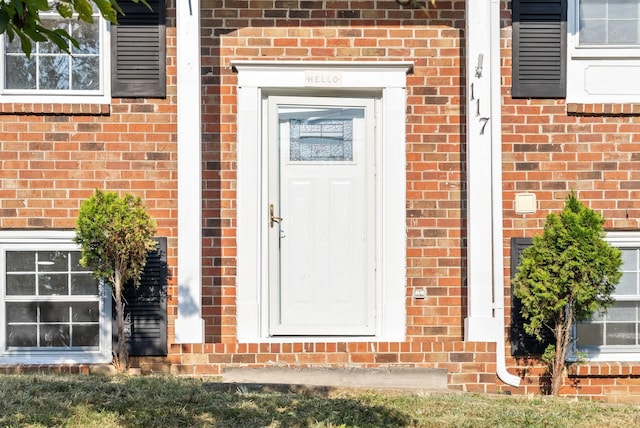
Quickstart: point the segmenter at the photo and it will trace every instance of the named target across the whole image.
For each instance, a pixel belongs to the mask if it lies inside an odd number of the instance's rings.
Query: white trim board
[[[178,311],[175,323],[175,343],[204,343],[204,321],[202,317],[202,207],[201,119],[200,70],[200,0],[193,0],[189,2],[178,2],[176,6],[177,32],[177,101],[178,196]]]

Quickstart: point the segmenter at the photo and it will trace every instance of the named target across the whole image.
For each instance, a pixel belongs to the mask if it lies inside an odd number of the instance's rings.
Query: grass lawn
[[[248,386],[232,387],[205,379],[148,376],[140,377],[119,376],[115,377],[38,375],[0,375],[0,427],[254,427],[625,427],[640,427],[640,407],[616,405],[547,397],[525,397],[452,393],[404,393],[379,391],[331,390],[323,388],[298,390],[254,389]]]

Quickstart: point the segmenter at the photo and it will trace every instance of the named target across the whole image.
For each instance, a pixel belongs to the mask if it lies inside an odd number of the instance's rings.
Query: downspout
[[[491,145],[492,215],[493,291],[494,301],[493,305],[496,330],[495,334],[496,348],[496,374],[506,384],[518,388],[521,378],[508,372],[506,367],[505,346],[504,279],[503,247],[502,172],[501,108],[502,104],[501,85],[501,76],[500,31],[501,27],[500,16],[500,0],[491,0],[489,30],[490,28],[490,67],[491,71],[490,82],[491,106],[490,113],[491,119]]]

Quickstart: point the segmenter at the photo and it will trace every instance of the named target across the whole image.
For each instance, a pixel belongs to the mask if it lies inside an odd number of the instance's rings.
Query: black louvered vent
[[[566,92],[567,0],[513,0],[513,10],[512,97],[517,98],[565,98]]]
[[[124,14],[118,16],[118,25],[112,26],[112,97],[143,97],[164,98],[166,94],[166,53],[165,0],[147,0],[153,11],[141,3],[119,2]]]
[[[543,341],[541,342],[534,337],[526,333],[524,329],[524,319],[521,314],[522,302],[513,295],[513,284],[511,287],[511,323],[510,330],[511,350],[512,356],[517,356],[542,355],[548,345],[554,343],[554,338],[552,333],[548,330],[543,330],[542,335]],[[532,245],[532,238],[511,238],[511,255],[510,259],[511,277],[513,279],[516,273],[522,251]]]
[[[125,302],[125,313],[128,350],[130,356],[167,356],[167,263],[166,258],[167,238],[156,238],[158,245],[156,250],[149,253],[147,257],[147,263],[141,278],[140,285],[136,287],[128,283],[123,292]],[[114,324],[114,335],[118,332]]]

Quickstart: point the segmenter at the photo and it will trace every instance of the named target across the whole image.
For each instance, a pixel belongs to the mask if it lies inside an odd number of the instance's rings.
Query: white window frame
[[[50,104],[110,104],[111,85],[110,24],[99,15],[97,16],[100,38],[100,62],[101,66],[100,75],[100,89],[88,91],[72,90],[25,90],[5,89],[5,40],[6,34],[0,35],[0,103],[27,103]],[[56,16],[54,11],[41,16],[49,15]]]
[[[236,61],[231,64],[238,72],[238,112],[237,231],[237,337],[239,342],[250,343],[379,341],[403,341],[406,335],[406,314],[405,305],[406,283],[406,149],[405,136],[406,74],[413,67],[411,62]],[[379,292],[375,335],[362,337],[350,336],[294,336],[290,337],[268,336],[268,270],[265,247],[267,241],[264,231],[265,208],[261,199],[266,187],[264,158],[261,148],[265,94],[314,96],[326,95],[350,97],[354,92],[376,94],[379,114],[376,134],[380,140],[377,167],[378,193],[377,197],[379,250],[377,257]]]
[[[603,45],[599,46],[595,45],[579,46],[579,0],[568,0],[567,26],[568,30],[567,41],[567,103],[640,103],[640,80],[636,79],[640,71],[640,45],[634,47],[626,45],[614,46]]]
[[[570,360],[578,359],[580,353],[586,354],[586,359],[593,362],[618,361],[622,362],[627,361],[640,361],[640,346],[605,346],[597,348],[594,347],[576,348],[574,343],[574,348],[572,353],[569,357]],[[636,248],[640,247],[640,231],[627,231],[623,232],[607,232],[605,239],[608,243],[617,248]],[[574,338],[575,336],[575,328],[574,330]]]
[[[64,351],[59,348],[53,349],[6,349],[6,315],[4,309],[5,301],[6,251],[48,251],[53,250],[74,251],[80,249],[72,240],[75,235],[73,231],[0,231],[0,308],[0,364],[75,364],[108,363],[112,362],[111,343],[111,292],[107,289],[101,290],[100,307],[100,329],[99,346],[94,350],[83,351],[79,350]]]

